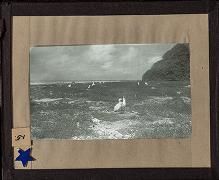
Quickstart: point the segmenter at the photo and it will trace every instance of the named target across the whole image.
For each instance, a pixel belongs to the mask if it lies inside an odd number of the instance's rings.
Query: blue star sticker
[[[21,161],[24,168],[25,167],[26,167],[28,163],[28,161],[33,161],[34,159],[34,158],[30,156],[31,150],[31,148],[27,149],[26,151],[24,151],[21,149],[18,150],[19,155],[20,154],[15,160],[16,161]]]

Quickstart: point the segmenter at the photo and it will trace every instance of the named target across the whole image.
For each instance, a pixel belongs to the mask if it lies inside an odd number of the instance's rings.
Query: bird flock
[[[89,89],[94,86],[96,85],[94,81],[93,80],[92,84],[89,84],[87,88]],[[148,82],[144,82],[144,83],[147,87],[149,85]],[[139,87],[141,83],[140,82],[139,80],[137,83],[137,84]],[[68,84],[69,89],[71,86],[72,88],[72,84]],[[103,84],[102,83],[104,84],[105,83],[100,81],[99,84]],[[97,83],[97,82],[96,81],[96,83]]]

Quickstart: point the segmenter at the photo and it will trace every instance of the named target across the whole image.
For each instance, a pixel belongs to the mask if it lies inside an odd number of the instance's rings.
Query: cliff
[[[153,64],[153,65],[150,70],[146,71],[143,75],[142,77],[142,81],[154,81],[165,80],[174,81],[189,80],[190,78],[190,61],[189,44],[178,44],[164,54],[161,60]]]

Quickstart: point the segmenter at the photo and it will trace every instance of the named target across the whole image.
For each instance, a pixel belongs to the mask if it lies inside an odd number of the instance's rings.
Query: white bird
[[[181,92],[179,91],[177,91],[177,94],[181,94]]]
[[[71,87],[71,84],[69,84],[68,87]]]
[[[89,84],[88,89],[90,89],[91,85],[90,86]]]
[[[92,82],[92,86],[96,85],[94,84],[96,83]]]
[[[115,113],[116,112],[120,111],[124,111],[126,106],[126,100],[123,96],[123,98],[119,98],[118,102],[119,101],[120,102],[116,104],[114,108]]]
[[[145,85],[148,85],[147,81],[146,83],[145,81]]]
[[[138,81],[137,85],[138,83],[138,87],[140,83]]]

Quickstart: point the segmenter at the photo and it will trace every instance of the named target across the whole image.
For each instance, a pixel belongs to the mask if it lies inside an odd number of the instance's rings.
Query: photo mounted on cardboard
[[[62,46],[46,46],[32,47],[30,50],[30,93],[31,127],[32,139],[66,139],[81,140],[104,139],[128,139],[151,138],[185,138],[190,137],[192,132],[191,113],[190,58],[189,44],[183,43],[164,43],[160,44],[126,44],[94,45]]]
[[[34,125],[32,116],[34,112],[29,112],[32,108],[31,104],[36,102],[30,98],[31,92],[30,79],[30,75],[33,71],[30,51],[39,48],[68,46],[69,47],[80,47],[90,45],[153,45],[160,44],[162,45],[174,43],[179,44],[189,43],[190,81],[187,88],[191,93],[191,112],[192,133],[184,137],[164,137],[122,138],[114,138],[78,139],[77,137],[69,136],[65,138],[61,137],[49,137],[45,134],[40,137],[33,137],[33,126],[31,138],[32,156],[38,160],[30,162],[25,169],[76,169],[99,168],[126,168],[193,167],[211,167],[210,147],[209,84],[209,56],[208,15],[185,15],[165,15],[117,16],[41,16],[13,17],[12,78],[13,95],[13,128],[25,127],[30,128]],[[47,124],[53,124],[44,118],[44,121],[38,121],[44,129],[40,127],[34,129],[38,131],[49,132],[53,135],[76,132],[72,128],[68,128],[69,123],[60,123],[66,127],[57,127],[53,132],[49,130]],[[117,97],[113,96],[112,105],[109,110],[113,111],[119,99],[124,97],[126,101],[126,112],[131,106],[130,99],[122,94]],[[15,169],[23,169],[20,162],[15,161],[14,164]],[[65,98],[62,91],[62,95],[55,97],[44,97],[49,99]],[[149,69],[144,69],[140,76],[139,80],[141,80],[144,73],[152,68],[153,64]],[[74,81],[79,81],[79,76],[75,79],[70,79],[72,88]],[[71,67],[72,71],[78,66],[82,66],[79,60],[77,65]],[[171,48],[161,54],[156,57],[163,57]],[[44,58],[44,66],[48,65],[47,63],[49,58]],[[14,157],[18,156],[17,148],[14,151]],[[92,77],[90,85],[96,80]],[[61,146],[65,152],[59,150]],[[150,80],[145,80],[149,85]],[[92,125],[98,124],[91,121]],[[97,117],[100,121],[106,121]],[[96,158],[97,152],[101,152]],[[36,80],[35,84],[41,82]],[[153,109],[148,107],[147,111]],[[80,121],[78,126],[82,127]],[[39,97],[36,100],[44,99]],[[123,63],[125,68],[127,63]],[[95,82],[93,87],[97,87]]]

